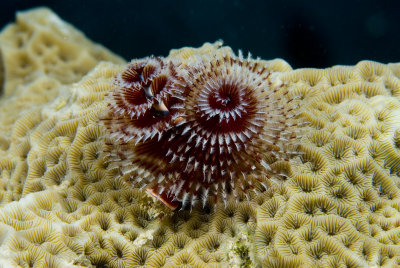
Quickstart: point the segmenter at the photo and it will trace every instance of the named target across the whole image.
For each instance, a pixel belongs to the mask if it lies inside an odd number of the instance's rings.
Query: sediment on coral
[[[66,67],[68,74],[79,60],[61,64],[58,51],[73,47],[83,51],[81,56],[97,55],[97,49],[81,35],[67,44],[58,39],[57,27],[64,24],[53,12],[39,9],[23,13],[0,34],[0,46],[5,48],[6,90],[0,101],[0,135],[0,265],[7,267],[129,267],[133,266],[154,267],[317,267],[395,267],[399,265],[400,219],[400,64],[386,64],[364,61],[354,66],[337,66],[323,70],[311,69],[292,70],[284,60],[256,61],[270,71],[276,73],[275,82],[283,85],[289,96],[298,96],[303,119],[310,123],[300,141],[303,153],[285,161],[274,161],[273,157],[265,157],[271,167],[282,172],[284,179],[272,176],[267,182],[268,189],[246,195],[240,192],[237,198],[215,203],[212,197],[188,210],[171,212],[145,191],[125,183],[133,174],[124,175],[112,168],[104,153],[109,145],[103,140],[107,129],[99,125],[99,118],[106,107],[106,96],[115,89],[115,77],[124,70],[125,66],[119,58],[102,49],[106,62],[97,63],[101,58],[93,57],[86,69],[75,76],[67,76],[65,81],[56,75]],[[165,58],[192,65],[197,59],[218,53],[232,53],[231,49],[218,42],[200,47],[174,50]],[[43,36],[50,38],[51,46],[42,58],[31,53],[32,48],[45,48]],[[56,22],[49,29],[47,23],[50,18]],[[28,65],[24,68],[19,64],[25,60]],[[50,60],[57,64],[41,65]],[[15,55],[16,62],[9,61]]]

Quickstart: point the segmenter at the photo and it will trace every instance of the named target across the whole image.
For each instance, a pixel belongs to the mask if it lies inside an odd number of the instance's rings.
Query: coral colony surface
[[[326,69],[293,69],[281,59],[267,61],[243,56],[218,42],[200,47],[172,50],[168,56],[135,59],[128,63],[103,47],[92,42],[48,9],[40,8],[17,14],[16,22],[9,25],[0,32],[1,63],[0,78],[2,82],[0,105],[0,267],[396,267],[400,265],[400,64],[386,64],[364,61],[354,66],[337,66]]]

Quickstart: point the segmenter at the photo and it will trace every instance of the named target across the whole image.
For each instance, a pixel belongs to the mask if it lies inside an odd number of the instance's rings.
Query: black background
[[[106,1],[86,1],[82,0],[46,1],[9,0],[2,2],[0,12],[0,27],[4,27],[7,23],[14,21],[15,12],[38,6],[47,6],[54,10],[60,17],[84,32],[89,38],[107,47],[127,60],[152,55],[167,55],[170,49],[185,46],[198,46],[207,41],[212,42],[221,39],[235,50],[242,49],[245,53],[249,52],[264,59],[283,58],[295,68],[304,67],[328,67],[334,65],[352,65],[363,59],[375,60],[383,63],[400,61],[400,1],[341,0],[333,1],[246,1],[233,0],[229,1],[216,0],[178,1],[124,1],[120,0]]]

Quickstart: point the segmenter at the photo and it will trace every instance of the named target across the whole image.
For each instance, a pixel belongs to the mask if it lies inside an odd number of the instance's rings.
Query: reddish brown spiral
[[[264,159],[287,160],[289,154],[287,145],[293,144],[297,134],[293,99],[288,97],[288,90],[278,83],[272,84],[272,72],[263,64],[249,58],[244,60],[241,56],[213,54],[209,56],[199,57],[190,65],[160,60],[158,66],[152,58],[133,62],[117,78],[117,89],[108,96],[109,119],[105,124],[114,143],[109,156],[115,167],[119,168],[123,174],[130,174],[132,183],[147,187],[149,192],[171,208],[193,206],[198,200],[205,204],[209,196],[221,197],[225,202],[229,196],[236,196],[254,189],[256,185],[262,183],[269,171],[269,166]],[[161,105],[168,111],[167,115],[156,114]],[[143,74],[145,70],[149,70],[149,74]]]
[[[171,86],[180,81],[176,74],[175,67],[172,63],[164,61],[164,59],[151,57],[131,62],[116,78],[115,83],[116,88],[106,97],[108,107],[106,115],[102,119],[112,139],[119,143],[126,143],[132,140],[136,143],[142,141],[155,137],[160,138],[162,133],[166,129],[170,128],[171,121],[180,117],[183,104],[181,89]]]

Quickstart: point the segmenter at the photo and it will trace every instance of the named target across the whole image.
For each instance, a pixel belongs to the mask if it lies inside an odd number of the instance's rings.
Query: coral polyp
[[[273,73],[263,62],[227,53],[215,53],[207,56],[198,56],[189,62],[170,61],[166,63],[159,59],[159,65],[152,67],[150,75],[137,75],[152,66],[153,59],[138,60],[131,63],[116,79],[116,89],[109,94],[107,115],[103,119],[111,140],[110,161],[134,184],[146,187],[150,193],[172,209],[183,207],[192,207],[199,201],[205,204],[211,195],[216,202],[220,197],[225,202],[231,196],[248,195],[250,191],[258,189],[274,171],[269,167],[272,162],[289,159],[290,146],[295,145],[297,120],[295,114],[296,106],[286,87],[275,78]]]

